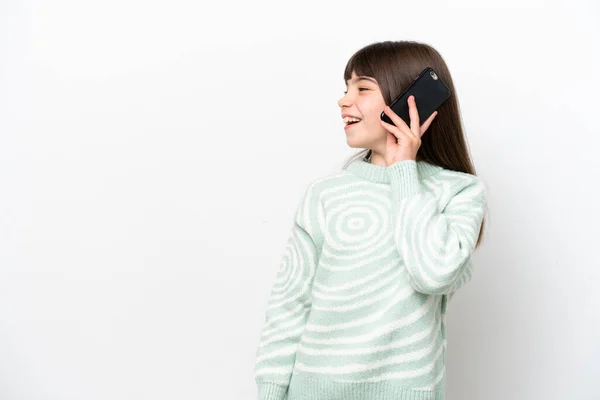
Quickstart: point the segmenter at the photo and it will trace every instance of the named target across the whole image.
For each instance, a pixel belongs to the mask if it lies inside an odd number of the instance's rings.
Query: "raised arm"
[[[441,185],[441,192],[447,202],[443,210],[438,211],[438,200],[423,185],[419,179],[416,160],[405,160],[393,164],[388,167],[392,188],[392,223],[394,230],[394,240],[398,251],[405,263],[411,284],[415,290],[427,294],[446,294],[450,295],[470,280],[472,272],[471,259],[480,230],[486,205],[485,186],[478,177],[465,174],[462,178],[440,179],[436,182]]]

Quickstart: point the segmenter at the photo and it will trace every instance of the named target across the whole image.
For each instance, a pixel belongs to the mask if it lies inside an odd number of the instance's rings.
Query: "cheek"
[[[368,126],[373,129],[378,127],[385,131],[385,128],[380,124],[381,118],[381,114],[385,107],[385,103],[382,98],[381,101],[372,101],[372,99],[368,99],[370,100],[361,103],[359,108],[364,120]]]
[[[381,120],[381,111],[377,110],[372,110],[367,117],[369,125],[374,127],[377,126],[381,127],[383,130],[383,127],[380,122]]]
[[[368,112],[368,117],[371,122],[378,124],[381,119],[380,116],[384,109],[385,105],[386,104],[381,105],[377,104],[371,106]]]

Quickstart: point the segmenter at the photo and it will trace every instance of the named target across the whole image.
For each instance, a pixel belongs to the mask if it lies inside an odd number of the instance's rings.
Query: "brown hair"
[[[344,81],[351,79],[353,70],[357,75],[369,76],[376,79],[386,104],[387,105],[407,87],[419,74],[425,67],[432,67],[441,79],[450,89],[451,95],[438,109],[438,114],[432,122],[427,131],[421,138],[421,145],[416,156],[417,161],[422,160],[452,170],[477,175],[470,155],[460,116],[458,101],[455,88],[448,68],[438,51],[429,45],[413,41],[384,41],[370,44],[355,52],[348,61],[344,73]],[[366,148],[348,159],[343,167],[344,169],[357,158],[361,158],[366,161],[370,158],[372,151]],[[475,249],[479,246],[482,240],[485,223],[484,217]]]

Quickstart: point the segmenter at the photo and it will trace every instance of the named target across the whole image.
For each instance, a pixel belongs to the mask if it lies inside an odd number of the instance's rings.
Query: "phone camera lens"
[[[438,78],[437,75],[434,71],[430,71],[430,76],[435,80],[439,79]]]

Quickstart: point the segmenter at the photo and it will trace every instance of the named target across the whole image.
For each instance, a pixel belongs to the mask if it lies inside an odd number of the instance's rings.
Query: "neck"
[[[367,160],[365,161],[369,162],[374,165],[383,166],[387,166],[386,162],[383,156],[382,156],[377,153],[372,151],[371,154],[370,158]]]

